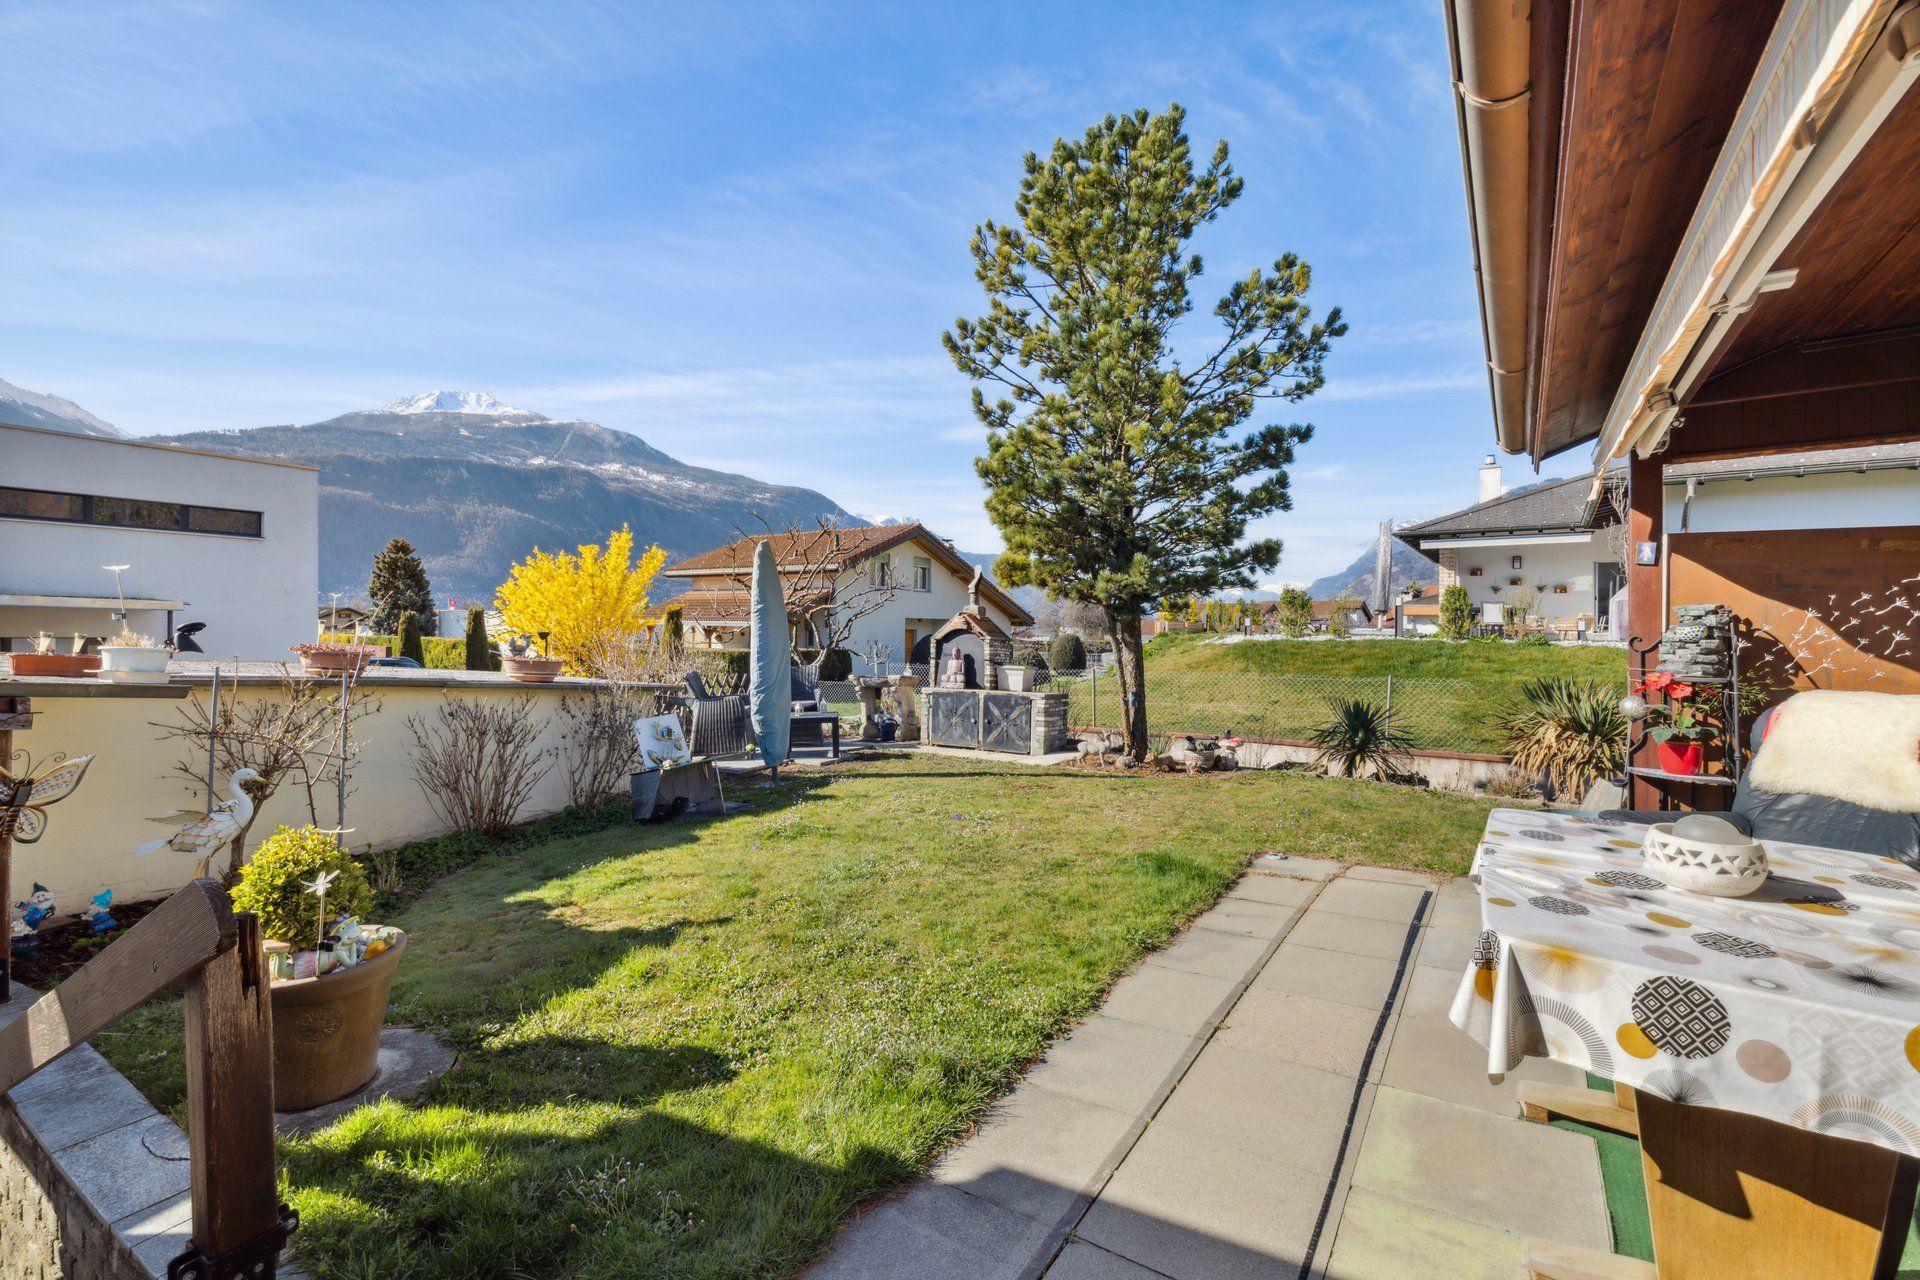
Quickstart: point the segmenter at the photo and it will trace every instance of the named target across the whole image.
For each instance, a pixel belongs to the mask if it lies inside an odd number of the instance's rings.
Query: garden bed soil
[[[11,975],[14,982],[40,990],[49,989],[97,956],[100,951],[160,904],[164,898],[126,904],[115,903],[108,909],[118,927],[97,937],[90,934],[87,919],[67,917],[60,924],[43,927],[37,935],[41,941],[38,954],[32,957],[12,956]]]

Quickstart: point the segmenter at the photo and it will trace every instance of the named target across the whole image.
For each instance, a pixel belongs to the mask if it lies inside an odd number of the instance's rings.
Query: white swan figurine
[[[254,813],[254,803],[241,784],[260,776],[254,769],[240,768],[228,776],[229,799],[217,802],[208,813],[184,810],[149,820],[162,823],[185,824],[168,837],[142,844],[131,851],[134,857],[145,857],[165,849],[194,854],[198,859],[193,878],[204,877],[213,858],[246,828]]]

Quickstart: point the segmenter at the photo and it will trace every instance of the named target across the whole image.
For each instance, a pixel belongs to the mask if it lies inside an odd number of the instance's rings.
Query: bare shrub
[[[658,684],[677,684],[686,667],[668,674],[674,658],[669,645],[648,646],[631,635],[604,638],[583,655],[582,665],[599,683],[583,691],[564,695],[560,707],[565,720],[563,755],[571,804],[588,808],[622,788],[628,775],[640,766],[639,750],[632,729],[634,720],[658,713]]]
[[[537,747],[541,723],[532,717],[533,695],[512,698],[445,699],[433,717],[410,716],[406,723],[416,745],[415,778],[435,814],[453,830],[498,835],[511,827],[534,789],[551,768],[550,753]]]

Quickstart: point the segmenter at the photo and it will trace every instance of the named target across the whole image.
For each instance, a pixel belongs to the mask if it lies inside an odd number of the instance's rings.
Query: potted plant
[[[562,671],[564,660],[536,655],[525,638],[515,637],[501,656],[501,670],[517,683],[551,683]]]
[[[124,628],[101,647],[100,679],[130,683],[163,683],[166,679],[167,664],[171,656],[171,651],[149,636]]]
[[[90,674],[92,656],[78,653],[78,636],[74,653],[60,653],[55,650],[53,636],[42,631],[33,641],[34,647],[32,652],[9,653],[8,658],[11,674],[21,677],[81,677]]]
[[[354,1093],[373,1078],[392,978],[406,943],[406,934],[394,928],[360,925],[358,917],[370,907],[373,896],[364,872],[340,844],[336,834],[310,826],[277,829],[242,870],[232,898],[235,909],[256,912],[268,943],[273,1017],[275,1108],[282,1111],[308,1110]]]
[[[386,646],[344,643],[315,643],[292,645],[291,650],[297,654],[306,673],[336,675],[344,673],[359,674],[372,658],[388,656]]]
[[[1697,775],[1702,771],[1704,741],[1711,736],[1710,715],[1713,693],[1676,677],[1671,672],[1656,671],[1632,691],[1637,695],[1659,694],[1666,702],[1648,706],[1646,736],[1655,742],[1658,765],[1663,772],[1683,776]]]

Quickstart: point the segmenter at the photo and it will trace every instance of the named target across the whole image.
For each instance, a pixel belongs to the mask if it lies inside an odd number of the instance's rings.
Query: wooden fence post
[[[293,1226],[278,1205],[275,1163],[270,992],[259,923],[253,913],[236,913],[237,945],[213,959],[185,982],[185,1002],[188,1123],[191,1154],[192,1249],[170,1273],[180,1276],[212,1276],[205,1263],[253,1246],[248,1253],[267,1262],[266,1276]]]

